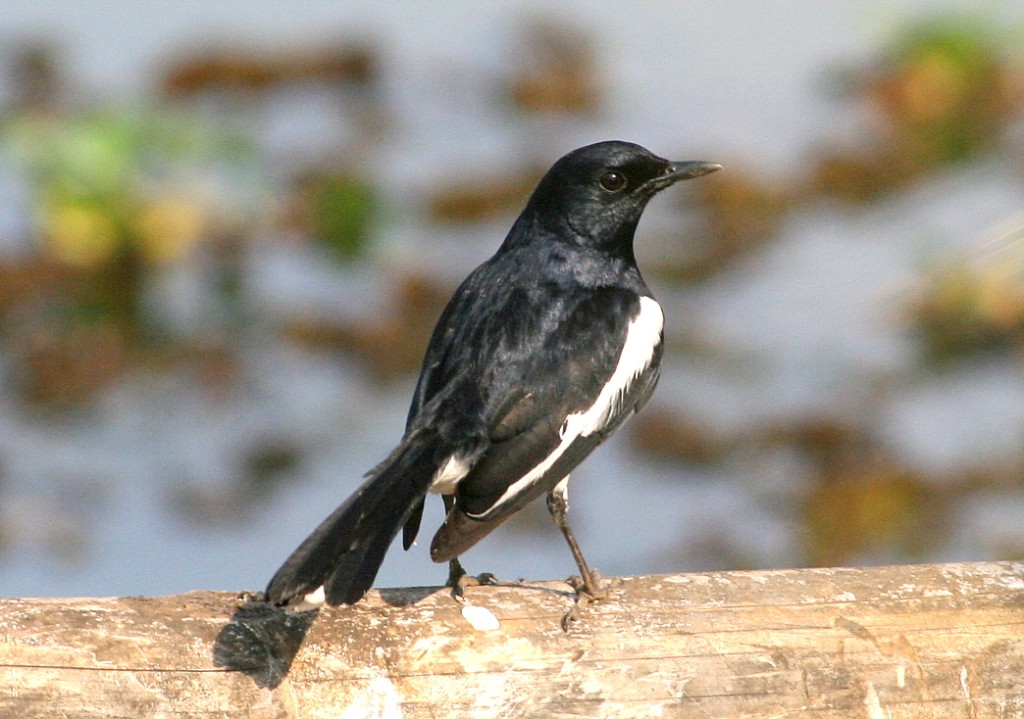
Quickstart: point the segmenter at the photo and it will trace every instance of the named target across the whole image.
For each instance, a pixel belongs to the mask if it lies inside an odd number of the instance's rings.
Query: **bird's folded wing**
[[[488,446],[458,486],[456,505],[432,544],[432,555],[437,562],[458,555],[531,500],[550,490],[649,397],[657,380],[661,346],[662,315],[655,302],[624,289],[604,288],[580,294],[561,322],[525,352],[515,354],[521,359],[502,368],[508,374],[492,384],[507,387],[503,396],[489,398],[495,408],[488,426]]]

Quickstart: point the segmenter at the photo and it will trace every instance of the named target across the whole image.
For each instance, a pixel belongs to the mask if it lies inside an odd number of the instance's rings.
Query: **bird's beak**
[[[664,173],[644,183],[643,188],[658,191],[680,181],[699,177],[722,169],[721,164],[701,161],[680,161],[670,163]]]
[[[672,182],[699,177],[722,169],[721,164],[699,161],[684,161],[682,162],[673,162],[670,166],[668,172],[665,177],[671,179]]]

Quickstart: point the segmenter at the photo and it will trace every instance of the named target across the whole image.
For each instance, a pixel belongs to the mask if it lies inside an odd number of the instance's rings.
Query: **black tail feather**
[[[356,603],[363,597],[372,585],[378,571],[397,531],[380,531],[366,538],[361,551],[349,561],[349,555],[342,556],[343,562],[339,564],[324,585],[326,603],[331,605]]]
[[[434,440],[421,434],[408,439],[375,469],[355,493],[322,522],[285,561],[271,580],[266,591],[267,600],[278,605],[294,604],[323,585],[328,604],[356,603],[371,586],[391,541],[422,501],[437,467],[437,452]]]
[[[421,523],[424,506],[424,502],[421,500],[410,515],[403,528],[403,547],[406,551],[412,546],[418,533]]]

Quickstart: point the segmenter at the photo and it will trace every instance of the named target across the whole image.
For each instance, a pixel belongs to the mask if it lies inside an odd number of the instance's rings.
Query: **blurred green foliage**
[[[59,261],[83,268],[96,268],[133,253],[144,261],[161,262],[180,258],[202,239],[214,218],[206,196],[208,175],[240,163],[251,171],[256,148],[246,138],[209,121],[188,114],[164,110],[158,112],[127,108],[111,108],[65,115],[32,113],[12,118],[5,129],[4,149],[28,178],[33,196],[43,250]]]
[[[319,174],[308,178],[304,184],[305,201],[308,207],[309,230],[312,236],[331,250],[336,257],[343,261],[351,261],[364,255],[375,227],[377,217],[378,203],[376,191],[367,181],[355,174],[346,172]]]
[[[811,192],[829,194],[857,202],[874,200],[945,165],[981,155],[999,147],[1024,106],[1024,80],[1019,57],[1014,57],[1009,49],[1020,46],[1009,41],[1007,31],[982,16],[957,13],[927,17],[899,30],[871,67],[859,71],[853,84],[855,98],[872,112],[875,121],[866,128],[867,139],[850,148],[827,145],[820,150],[812,174]]]
[[[952,260],[930,273],[910,308],[913,324],[928,358],[937,361],[969,357],[982,353],[1009,352],[1024,359],[1024,252],[1016,245],[1010,245],[1015,251],[1003,251],[982,259],[974,258]]]
[[[998,28],[985,19],[973,15],[952,14],[927,19],[911,26],[897,37],[883,56],[881,71],[872,85],[872,95],[883,114],[899,132],[901,139],[923,159],[936,163],[962,160],[990,147],[1020,101],[1019,77],[1005,55],[1006,42]]]

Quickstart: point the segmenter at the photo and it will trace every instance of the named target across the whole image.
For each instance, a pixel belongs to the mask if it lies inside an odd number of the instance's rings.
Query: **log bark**
[[[0,599],[0,718],[234,718],[611,717],[683,717],[736,719],[758,717],[983,719],[1024,717],[1024,563],[1009,562],[860,568],[708,573],[611,579],[607,598],[584,609],[580,620],[564,632],[559,621],[574,601],[568,586],[559,582],[469,588],[464,606],[438,588],[381,590],[355,606],[289,615],[244,595],[208,591],[154,598]]]

